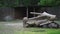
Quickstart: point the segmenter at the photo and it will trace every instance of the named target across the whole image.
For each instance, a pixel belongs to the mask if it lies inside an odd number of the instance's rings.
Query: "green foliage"
[[[32,6],[37,5],[37,3],[41,0],[23,0],[23,4],[26,6]]]
[[[38,1],[39,3],[39,5],[46,6],[56,6],[60,5],[60,0],[0,0],[0,7],[17,7],[21,5],[22,4],[27,7],[28,6],[33,6],[38,5]]]
[[[56,5],[59,6],[60,6],[60,0],[58,1],[56,1]]]
[[[28,6],[30,6],[37,5],[38,1],[39,0],[0,0],[0,7],[17,7],[21,5],[22,4],[27,7]]]
[[[40,5],[45,6],[55,6],[60,5],[60,0],[40,0],[39,4],[40,2]]]
[[[0,0],[0,7],[14,7],[19,5],[19,0]]]
[[[27,6],[31,5],[31,1],[29,0],[24,0],[23,3],[26,7]]]

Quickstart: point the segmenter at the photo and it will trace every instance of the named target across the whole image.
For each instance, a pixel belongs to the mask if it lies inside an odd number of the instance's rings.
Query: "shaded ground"
[[[23,28],[23,25],[22,20],[16,20],[16,21],[4,22],[0,22],[0,34],[38,34],[36,33],[41,34],[48,34],[46,33],[51,34],[60,34],[60,29],[54,29],[42,28]]]

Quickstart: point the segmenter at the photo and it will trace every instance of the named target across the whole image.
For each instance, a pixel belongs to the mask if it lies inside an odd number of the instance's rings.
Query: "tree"
[[[55,6],[60,5],[60,0],[40,0],[39,4],[43,6]]]
[[[0,7],[17,7],[21,5],[22,4],[27,7],[28,6],[32,6],[37,5],[38,1],[39,0],[0,0]]]
[[[23,4],[26,6],[33,6],[37,5],[37,3],[41,0],[23,0]]]
[[[23,4],[26,6],[27,6],[31,5],[30,1],[31,2],[30,0],[23,0]]]
[[[0,7],[15,7],[19,6],[19,4],[20,0],[0,0]]]

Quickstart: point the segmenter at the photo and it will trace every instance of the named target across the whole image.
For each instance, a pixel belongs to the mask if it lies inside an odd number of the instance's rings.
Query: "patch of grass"
[[[11,33],[18,34],[60,34],[60,29],[54,29],[42,28],[28,28],[20,31],[16,31],[16,30],[13,32]],[[1,26],[0,31],[2,28]],[[7,33],[10,34],[10,33],[11,32]],[[5,31],[5,33],[6,33],[6,32]]]
[[[16,31],[16,33],[14,34],[60,34],[60,29],[55,29],[43,28],[28,28],[22,31]]]
[[[43,28],[25,28],[21,30],[16,29],[18,30],[14,29],[16,28],[8,27],[10,28],[3,26],[5,25],[0,25],[0,31],[3,31],[1,32],[0,33],[1,34],[12,34],[10,33],[17,34],[60,34],[60,29],[55,29]],[[12,21],[13,22],[8,22],[11,23],[15,23],[16,21]],[[0,24],[4,24],[2,23],[0,23]],[[4,31],[7,30],[6,32]],[[18,21],[17,19],[17,23]],[[60,21],[59,22],[60,24]],[[11,31],[12,31],[12,32],[11,33]]]

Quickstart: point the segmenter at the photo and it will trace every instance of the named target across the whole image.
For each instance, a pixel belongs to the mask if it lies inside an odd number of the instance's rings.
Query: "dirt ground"
[[[20,21],[16,21],[8,22],[0,22],[0,34],[14,34],[14,32],[19,31],[23,29],[23,25],[22,20],[18,20]]]

